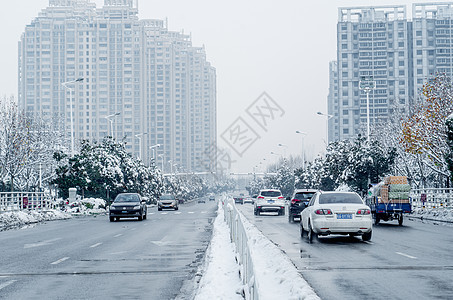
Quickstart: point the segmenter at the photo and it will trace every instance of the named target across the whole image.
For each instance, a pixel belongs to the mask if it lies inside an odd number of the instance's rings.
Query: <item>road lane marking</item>
[[[154,215],[156,213],[147,213],[150,215]]]
[[[188,212],[188,214],[194,214],[194,212]]]
[[[206,214],[208,212],[204,211],[201,211],[201,214]]]
[[[114,236],[115,238],[118,237],[122,236],[124,234],[118,234]]]
[[[90,246],[90,248],[94,248],[97,247],[103,243],[97,243],[95,244]]]
[[[401,255],[402,255],[402,256],[413,259],[417,259],[418,258],[404,253],[398,252],[395,253]]]
[[[53,265],[55,265],[65,261],[68,259],[69,259],[69,257],[66,257],[62,258],[56,261],[51,263]]]
[[[175,212],[175,214],[177,214],[178,215],[182,213],[180,212]]]
[[[54,239],[53,239],[41,242],[29,244],[25,244],[24,247],[24,249],[32,248],[37,247],[49,245],[53,244],[53,242],[60,240],[62,239],[60,238],[56,238]]]
[[[371,245],[375,244],[374,243],[369,241],[365,241],[363,242]]]
[[[167,215],[169,213],[165,212],[162,212],[161,215]]]
[[[18,280],[11,280],[9,281],[8,281],[4,283],[0,284],[0,290],[1,290],[6,287],[12,284]]]

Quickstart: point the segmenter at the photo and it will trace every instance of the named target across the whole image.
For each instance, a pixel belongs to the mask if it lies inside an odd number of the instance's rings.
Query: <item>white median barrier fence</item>
[[[233,202],[232,198],[226,198],[223,204],[224,206],[225,221],[229,225],[231,241],[236,245],[238,261],[241,267],[241,277],[243,281],[245,298],[250,299],[270,300],[277,299],[295,299],[318,300],[320,299],[304,279],[289,258],[273,243],[265,236],[239,212]]]
[[[244,288],[244,295],[246,299],[258,300],[257,285],[254,272],[253,263],[248,245],[247,235],[242,223],[240,215],[230,198],[226,198],[224,204],[223,202],[224,208],[225,220],[230,229],[230,236],[231,240],[235,245],[237,253],[237,258],[238,262],[241,267],[241,277]]]

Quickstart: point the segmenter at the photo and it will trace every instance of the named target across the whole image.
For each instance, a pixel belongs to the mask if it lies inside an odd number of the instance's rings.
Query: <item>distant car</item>
[[[177,201],[174,195],[168,194],[164,194],[160,196],[157,202],[158,207],[158,211],[162,211],[162,209],[172,209],[177,210],[179,209],[178,204],[179,201]]]
[[[215,201],[215,195],[211,194],[210,196],[209,194],[209,201]]]
[[[199,198],[198,201],[198,203],[206,203],[205,199],[203,198]]]
[[[361,235],[363,241],[370,241],[372,234],[372,220],[370,207],[366,205],[357,193],[349,192],[324,192],[318,191],[311,199],[307,207],[301,212],[300,232],[301,238],[307,233],[310,243],[314,236],[326,236],[332,234],[340,234],[344,235],[348,234],[351,236]]]
[[[235,203],[244,204],[244,196],[240,196],[242,195],[233,197],[234,199],[234,201]]]
[[[293,195],[289,198],[288,207],[288,218],[289,222],[294,222],[296,218],[300,220],[300,214],[304,208],[308,206],[309,201],[312,197],[318,190],[314,189],[296,189],[293,193]]]
[[[254,202],[252,198],[250,197],[245,197],[243,200],[244,205],[245,203],[249,203],[253,204]]]
[[[263,212],[276,212],[280,215],[285,215],[285,200],[280,190],[274,189],[262,189],[259,193],[254,204],[254,214],[259,215]]]
[[[146,203],[138,193],[119,193],[116,197],[109,209],[109,215],[110,223],[121,218],[130,218],[137,217],[139,221],[141,221],[147,218],[147,208]]]

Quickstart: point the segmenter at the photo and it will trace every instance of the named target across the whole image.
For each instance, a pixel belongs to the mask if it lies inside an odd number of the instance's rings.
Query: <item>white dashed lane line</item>
[[[404,253],[398,252],[396,252],[396,254],[409,258],[413,259],[417,259],[418,258]]]
[[[97,243],[95,244],[90,246],[90,248],[94,248],[97,247],[103,243]]]
[[[118,237],[122,236],[124,234],[118,234],[114,236],[115,238]]]
[[[69,259],[69,257],[66,257],[62,258],[56,261],[51,263],[53,265],[55,265],[65,261],[68,259]]]
[[[2,283],[0,283],[0,290],[1,290],[6,287],[12,284],[18,280],[12,280]]]

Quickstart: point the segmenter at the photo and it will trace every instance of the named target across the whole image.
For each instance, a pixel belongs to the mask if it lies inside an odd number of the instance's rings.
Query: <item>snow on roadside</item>
[[[252,224],[241,214],[242,222],[247,233],[250,250],[250,254],[252,258],[254,266],[255,280],[257,283],[259,295],[259,299],[263,300],[268,299],[320,299],[306,281],[304,280],[288,257],[274,244],[266,237]]]
[[[24,210],[22,211],[16,211],[4,212],[0,213],[0,231],[5,230],[10,228],[14,228],[26,225],[45,221],[65,219],[71,218],[71,214],[60,210],[30,211]]]
[[[409,214],[409,216],[428,220],[437,221],[441,221],[451,223],[453,223],[453,210],[450,208],[424,208],[426,209],[419,208],[415,208],[411,214]]]
[[[198,290],[194,300],[217,299],[235,299],[242,300],[243,298],[239,293],[242,288],[242,283],[239,277],[239,267],[236,262],[234,245],[230,242],[228,226],[224,220],[223,206],[219,203],[218,213],[214,223],[212,238],[206,253],[205,262],[205,269],[202,273],[202,277],[199,283]]]

